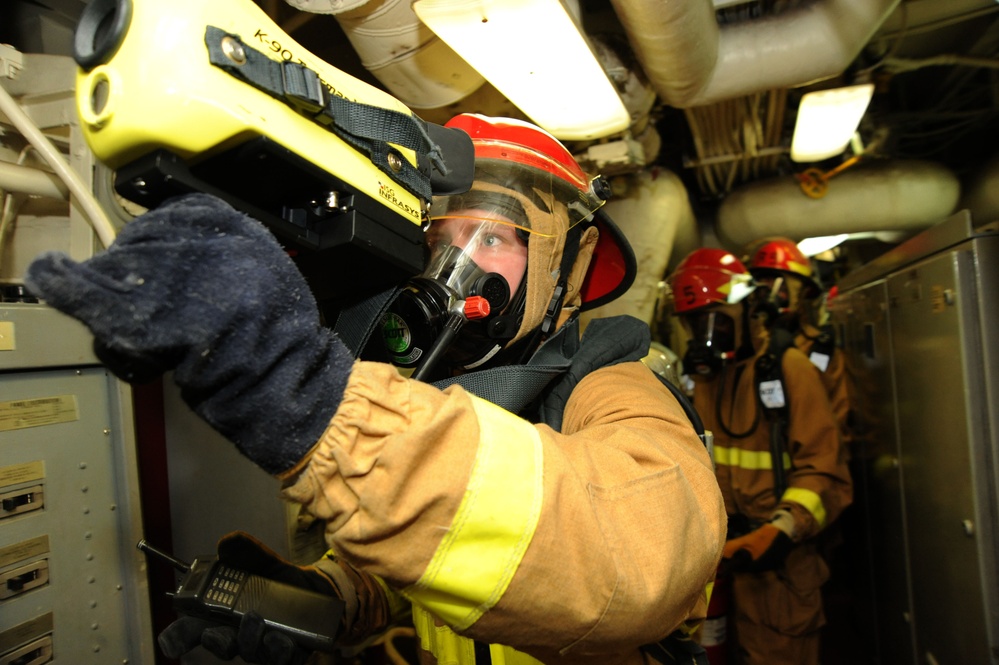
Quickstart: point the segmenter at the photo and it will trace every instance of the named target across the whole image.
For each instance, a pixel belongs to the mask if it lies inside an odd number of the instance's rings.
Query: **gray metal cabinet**
[[[999,386],[999,289],[999,238],[991,228],[974,228],[967,212],[961,212],[845,278],[840,285],[845,297],[834,309],[858,392],[858,419],[866,446],[867,519],[870,525],[870,553],[881,662],[889,663],[999,663],[999,587],[997,583],[997,478],[997,390]]]
[[[0,579],[0,663],[152,664],[154,650],[144,557],[135,547],[142,534],[136,454],[129,389],[100,366],[90,350],[92,337],[82,325],[46,307],[29,304],[1,304],[0,309]]]
[[[853,379],[856,441],[853,448],[854,504],[849,510],[859,511],[864,535],[862,542],[848,544],[863,551],[854,558],[867,564],[856,566],[856,570],[866,573],[863,580],[855,581],[853,586],[861,595],[857,610],[864,620],[860,625],[877,649],[878,662],[911,664],[914,660],[915,640],[911,602],[899,444],[895,413],[895,387],[886,282],[880,278],[837,297],[834,319],[838,322]]]

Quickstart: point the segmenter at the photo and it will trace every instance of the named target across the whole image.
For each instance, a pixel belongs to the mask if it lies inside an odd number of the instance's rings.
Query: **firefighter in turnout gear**
[[[381,354],[412,360],[396,343],[403,324],[449,342],[414,351],[441,359],[426,381],[408,378],[392,363],[358,358],[320,321],[306,284],[266,228],[209,195],[176,197],[128,224],[108,251],[80,264],[53,252],[34,261],[27,277],[32,292],[91,327],[100,357],[115,374],[132,382],[171,370],[188,404],[246,456],[283,482],[283,495],[325,523],[331,553],[309,568],[290,565],[245,534],[228,535],[219,545],[219,557],[243,568],[344,598],[345,609],[339,632],[343,643],[357,643],[388,626],[402,598],[412,609],[422,662],[634,665],[657,662],[658,644],[686,623],[704,616],[704,591],[720,560],[726,529],[724,505],[708,454],[677,399],[643,363],[651,339],[646,325],[628,317],[578,333],[578,311],[615,296],[629,284],[625,241],[600,210],[600,191],[556,139],[527,123],[465,115],[447,124],[468,131],[475,145],[476,173],[471,191],[434,201],[428,235],[429,264],[383,321],[393,332]],[[222,657],[272,663],[300,662],[302,651],[250,613],[238,630],[183,617],[161,634],[160,645],[173,657],[202,644]],[[468,301],[477,295],[491,301],[453,335],[412,314],[440,296]],[[546,370],[567,361],[525,400],[488,392],[503,379]],[[480,376],[478,384],[452,381]]]
[[[836,344],[835,333],[830,325],[819,329],[813,322],[813,303],[823,293],[815,278],[811,263],[792,240],[785,238],[773,238],[765,241],[753,252],[748,267],[757,284],[769,291],[775,291],[772,298],[776,310],[773,324],[794,334],[794,345],[805,354],[819,370],[845,445],[849,453],[852,438],[849,424],[850,404],[850,393],[845,355]]]
[[[816,550],[814,537],[835,520],[852,499],[852,485],[831,409],[818,373],[805,355],[789,343],[775,344],[755,306],[755,285],[745,266],[731,253],[718,249],[698,249],[685,258],[669,278],[676,313],[690,338],[682,365],[694,382],[694,403],[707,429],[713,432],[716,473],[725,501],[729,524],[721,574],[731,574],[734,633],[740,662],[748,665],[781,663],[812,664],[818,662],[820,629],[824,622],[821,588],[829,572]]]

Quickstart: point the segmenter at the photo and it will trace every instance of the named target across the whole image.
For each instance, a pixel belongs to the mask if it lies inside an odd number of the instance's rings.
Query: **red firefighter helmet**
[[[749,268],[754,277],[763,277],[778,276],[782,274],[791,274],[801,278],[805,285],[803,296],[808,299],[814,298],[820,294],[821,290],[815,279],[811,263],[799,248],[796,243],[789,239],[783,238],[778,238],[767,241],[756,250],[751,259]]]
[[[431,218],[447,216],[448,210],[491,209],[485,198],[493,197],[492,209],[502,212],[505,217],[516,219],[516,226],[532,235],[547,238],[562,236],[571,228],[580,222],[593,220],[599,231],[599,238],[583,283],[577,286],[581,297],[581,309],[590,309],[606,303],[621,295],[635,280],[637,266],[633,250],[621,231],[601,208],[610,193],[609,184],[602,178],[588,176],[561,142],[537,126],[514,119],[489,117],[476,114],[461,114],[448,121],[445,127],[461,129],[471,136],[475,153],[475,179],[471,191],[459,195],[435,199],[430,214]],[[536,279],[551,269],[546,265],[528,265],[528,280]],[[518,200],[510,200],[511,192]],[[520,216],[510,212],[520,210]]]
[[[668,280],[673,293],[675,313],[680,314],[716,304],[732,304],[739,303],[754,290],[755,286],[749,272],[741,261],[728,251],[712,248],[701,248],[690,253],[679,265]]]

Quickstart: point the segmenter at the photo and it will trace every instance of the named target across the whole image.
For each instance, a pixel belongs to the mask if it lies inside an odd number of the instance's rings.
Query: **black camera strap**
[[[350,100],[332,93],[316,72],[297,62],[274,60],[245,44],[240,37],[213,26],[207,26],[205,38],[211,64],[282,101],[306,117],[327,128],[349,145],[368,157],[375,166],[414,195],[429,201],[432,195],[431,172],[436,171],[446,176],[450,173],[439,145],[431,139],[427,124],[417,116]],[[421,159],[430,161],[422,168],[414,167],[392,144],[414,150]]]

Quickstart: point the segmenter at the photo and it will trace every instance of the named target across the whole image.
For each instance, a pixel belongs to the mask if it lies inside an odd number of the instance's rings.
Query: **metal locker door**
[[[995,661],[988,647],[979,545],[975,531],[976,507],[982,500],[983,487],[975,466],[981,452],[980,429],[975,423],[986,410],[980,402],[983,363],[977,325],[979,318],[974,270],[974,257],[966,245],[924,260],[887,278],[897,388],[897,410],[903,483],[919,661],[943,664],[987,663]]]
[[[868,543],[847,543],[847,547],[864,547],[869,560],[870,590],[857,609],[865,621],[872,612],[878,662],[887,665],[915,665],[915,636],[909,584],[909,572],[895,408],[895,392],[886,282],[878,279],[839,296],[832,316],[842,326],[847,364],[855,391],[852,407],[855,413],[854,433],[856,437],[854,468],[861,468],[860,478],[856,480],[854,509],[863,511],[868,528]]]

